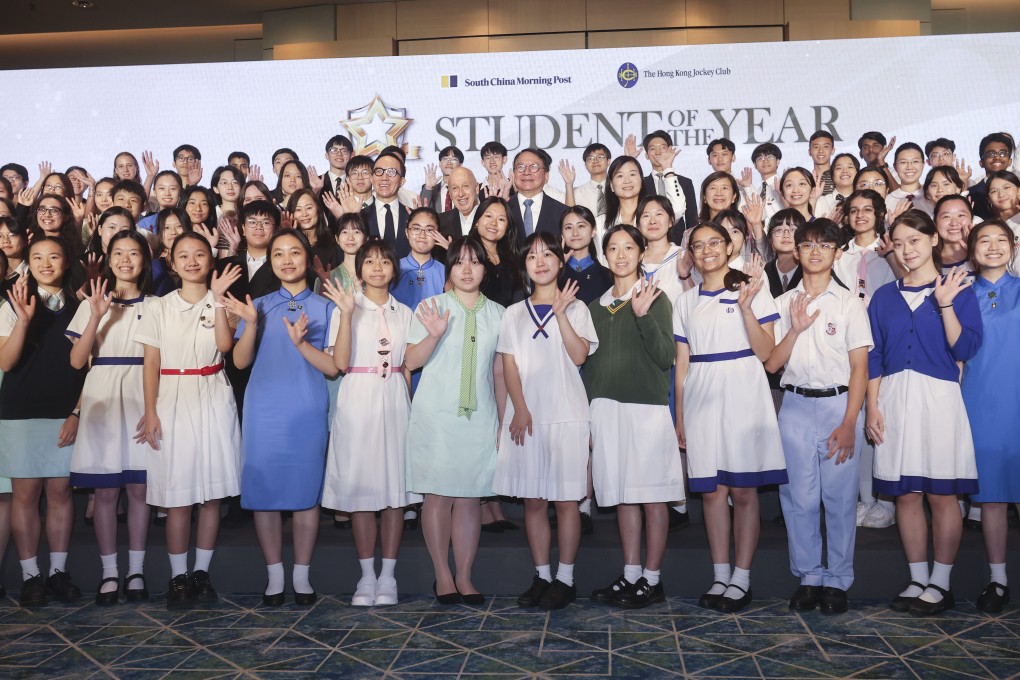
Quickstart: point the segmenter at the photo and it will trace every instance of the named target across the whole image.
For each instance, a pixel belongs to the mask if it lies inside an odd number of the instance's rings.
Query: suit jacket
[[[280,283],[273,274],[272,267],[268,259],[249,280],[246,258],[248,254],[243,250],[231,257],[218,260],[216,268],[221,273],[229,265],[235,265],[241,267],[241,277],[230,287],[229,291],[237,300],[244,301],[246,295],[250,295],[253,300],[280,289]]]
[[[563,203],[554,199],[546,193],[543,197],[541,211],[534,226],[536,231],[546,231],[559,237],[560,232],[560,221],[567,208]],[[524,230],[524,222],[520,204],[516,196],[512,196],[510,202],[511,216],[517,229],[518,243],[522,247],[527,236]]]
[[[335,185],[332,180],[330,173],[328,171],[322,174],[321,177],[323,184],[322,192],[330,192],[335,195],[338,186],[343,180]]]
[[[770,292],[773,298],[777,298],[784,293],[796,287],[800,282],[802,278],[802,270],[799,265],[790,276],[785,292],[782,283],[782,279],[777,267],[777,260],[773,259],[764,266],[764,271],[768,281]]]
[[[420,197],[423,206],[428,206],[440,213],[445,211],[445,205],[441,205],[443,181],[439,181],[432,189],[426,189],[424,184],[420,192]]]
[[[398,202],[391,204],[396,213],[395,218],[396,239],[392,244],[396,250],[398,258],[402,258],[410,254],[410,246],[406,234],[409,212],[406,206]],[[384,237],[385,225],[378,224],[375,201],[371,204],[363,208],[361,212],[363,219],[368,227],[370,236],[377,237]]]
[[[974,216],[979,217],[983,220],[987,220],[992,218],[991,209],[988,200],[988,183],[986,177],[976,184],[969,187],[968,195],[972,203]]]
[[[682,238],[685,231],[697,225],[699,221],[698,214],[697,197],[692,180],[677,173],[675,178],[679,183],[685,198],[686,207],[683,215],[678,215],[672,233],[672,241],[678,245],[682,244]],[[650,174],[644,177],[644,184],[647,195],[657,195],[654,174]]]

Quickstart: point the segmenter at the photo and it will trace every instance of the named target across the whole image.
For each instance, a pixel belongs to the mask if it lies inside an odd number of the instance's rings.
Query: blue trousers
[[[853,563],[856,529],[856,505],[858,493],[858,461],[863,440],[863,415],[859,415],[855,427],[854,457],[837,466],[838,455],[828,459],[828,439],[846,414],[847,393],[832,397],[811,398],[788,392],[784,397],[778,419],[790,483],[780,486],[780,498],[787,528],[791,571],[804,585],[833,587],[848,591],[853,582]],[[823,567],[823,541],[821,529],[821,513],[824,507],[825,515],[827,558]]]

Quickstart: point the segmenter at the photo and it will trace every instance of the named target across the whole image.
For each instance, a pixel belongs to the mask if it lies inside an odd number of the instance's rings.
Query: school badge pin
[[[837,330],[835,323],[827,323],[826,328],[826,334],[832,336],[836,334]]]

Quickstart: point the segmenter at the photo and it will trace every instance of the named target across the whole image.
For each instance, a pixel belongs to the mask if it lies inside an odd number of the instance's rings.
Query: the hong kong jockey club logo
[[[617,73],[617,79],[620,85],[625,88],[632,88],[638,81],[639,75],[637,67],[632,62],[626,62],[619,67]]]

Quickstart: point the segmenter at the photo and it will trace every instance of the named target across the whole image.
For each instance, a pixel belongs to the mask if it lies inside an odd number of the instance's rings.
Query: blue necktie
[[[525,211],[523,217],[525,233],[526,236],[530,235],[534,232],[533,217],[531,207],[534,202],[532,199],[525,199],[524,201]]]

